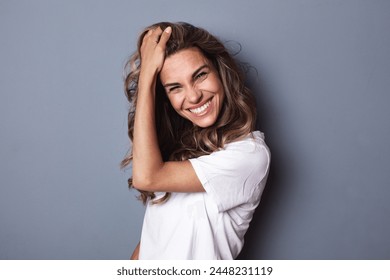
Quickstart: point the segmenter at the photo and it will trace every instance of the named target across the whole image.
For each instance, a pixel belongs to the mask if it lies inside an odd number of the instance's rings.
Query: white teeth
[[[209,106],[211,103],[211,101],[209,101],[200,107],[192,109],[189,109],[189,111],[196,114],[200,114],[206,110]]]

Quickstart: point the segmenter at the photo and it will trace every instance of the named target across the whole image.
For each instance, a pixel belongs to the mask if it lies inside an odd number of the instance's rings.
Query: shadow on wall
[[[256,97],[258,117],[257,122],[257,129],[265,133],[266,142],[270,149],[271,153],[271,161],[270,170],[267,183],[260,203],[254,214],[253,218],[245,238],[245,243],[243,249],[237,259],[245,260],[264,259],[270,259],[269,251],[272,251],[272,246],[276,244],[274,239],[276,227],[272,227],[278,219],[278,203],[283,193],[283,188],[286,184],[284,182],[287,176],[286,174],[291,172],[291,168],[284,165],[288,162],[284,157],[278,146],[278,141],[272,137],[277,135],[278,125],[274,122],[276,113],[275,104],[271,103],[272,98],[267,98],[271,92],[267,89],[258,73],[254,70],[247,74],[247,85],[252,91]],[[251,72],[255,72],[254,76]]]

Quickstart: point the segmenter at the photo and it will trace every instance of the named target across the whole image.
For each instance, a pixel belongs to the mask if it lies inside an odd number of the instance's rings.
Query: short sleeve
[[[212,198],[216,203],[219,211],[222,212],[246,203],[253,203],[260,199],[260,196],[264,187],[268,172],[270,161],[270,152],[264,141],[263,136],[260,132],[252,132],[253,136],[249,136],[243,140],[231,143],[225,146],[226,147],[211,154],[192,159],[190,161],[197,175],[205,190]]]

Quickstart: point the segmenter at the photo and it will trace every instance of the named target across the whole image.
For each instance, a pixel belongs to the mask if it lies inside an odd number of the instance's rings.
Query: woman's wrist
[[[158,73],[156,69],[156,71],[149,70],[145,70],[141,69],[139,76],[138,83],[138,87],[144,89],[148,89],[148,90],[156,88],[155,87]]]

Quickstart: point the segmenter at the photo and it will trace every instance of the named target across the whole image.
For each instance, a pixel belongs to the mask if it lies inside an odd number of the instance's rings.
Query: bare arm
[[[141,48],[141,58],[142,62],[138,85],[138,95],[134,126],[133,151],[133,183],[136,189],[151,191],[180,192],[199,192],[204,190],[190,162],[189,161],[173,162],[164,162],[159,149],[157,136],[155,126],[155,88],[157,76],[163,66],[166,43],[170,36],[171,32],[170,27],[163,31],[159,28],[154,30],[150,30],[145,36]],[[160,36],[158,43],[156,42]]]
[[[139,255],[140,243],[138,243],[138,244],[133,252],[132,257],[131,255],[130,260],[137,260],[139,259]]]

